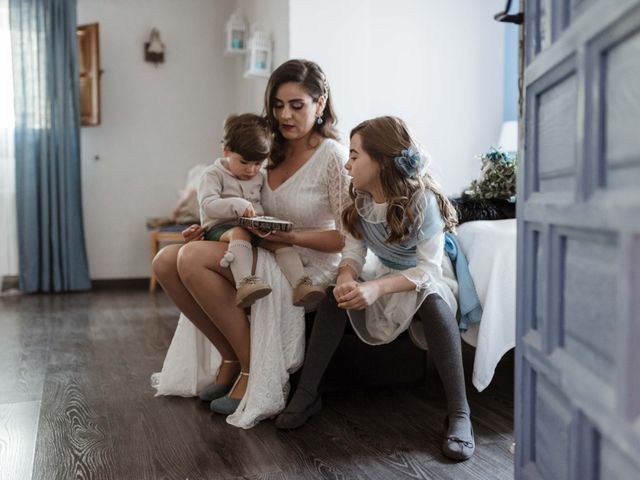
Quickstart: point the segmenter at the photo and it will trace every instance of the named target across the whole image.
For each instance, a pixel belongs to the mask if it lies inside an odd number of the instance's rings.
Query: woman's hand
[[[270,241],[278,243],[295,244],[296,235],[293,231],[289,232],[279,231],[280,230],[268,231],[250,228],[245,228],[250,232],[262,238],[266,238]]]
[[[348,310],[362,310],[373,304],[381,295],[381,291],[379,285],[375,282],[361,282],[363,283],[352,282],[356,284],[353,288],[339,297],[335,296],[338,303],[338,307]],[[351,283],[349,281],[345,284],[341,284],[340,287],[343,285],[347,286]]]
[[[185,243],[189,243],[189,242],[197,240],[203,240],[205,231],[201,226],[197,224],[193,224],[185,229],[181,232]]]
[[[291,244],[295,244],[296,234],[292,231],[287,232],[278,230],[270,231],[269,240],[276,242]]]

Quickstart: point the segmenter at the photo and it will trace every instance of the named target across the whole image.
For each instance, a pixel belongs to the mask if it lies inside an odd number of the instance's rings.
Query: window
[[[8,0],[0,0],[0,158],[0,279],[6,275],[17,275],[18,269],[15,188],[14,128],[13,72],[11,54],[11,41],[9,25],[9,17]]]

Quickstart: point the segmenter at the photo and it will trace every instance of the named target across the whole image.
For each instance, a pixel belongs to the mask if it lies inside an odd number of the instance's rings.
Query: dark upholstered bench
[[[324,392],[352,390],[381,387],[406,387],[424,384],[427,372],[427,352],[422,350],[415,346],[406,332],[389,344],[374,346],[367,345],[359,339],[348,322],[346,332],[328,367],[321,383],[320,390]],[[306,336],[308,341],[313,322],[314,314],[306,314]],[[292,384],[296,384],[299,376],[299,371],[292,375]]]

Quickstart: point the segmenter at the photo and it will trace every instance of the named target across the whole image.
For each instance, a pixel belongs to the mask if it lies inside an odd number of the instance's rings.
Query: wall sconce
[[[226,22],[225,33],[225,47],[224,54],[233,54],[244,53],[246,50],[246,26],[245,22],[241,16],[237,14],[232,14]]]
[[[271,73],[272,57],[272,44],[270,36],[254,25],[252,28],[252,33],[247,45],[246,62],[246,66],[244,76],[245,78],[256,77],[269,77]]]
[[[164,63],[164,45],[161,40],[159,31],[155,28],[153,28],[150,33],[149,40],[145,44],[144,50],[145,52],[145,61],[154,63],[156,67],[158,63]]]

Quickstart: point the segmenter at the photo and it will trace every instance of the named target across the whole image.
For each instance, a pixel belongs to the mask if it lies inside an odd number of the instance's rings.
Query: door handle
[[[512,0],[507,0],[506,6],[504,11],[497,13],[494,17],[495,20],[501,22],[518,24],[522,24],[524,20],[524,13],[520,12],[516,14],[508,14],[511,6]]]

